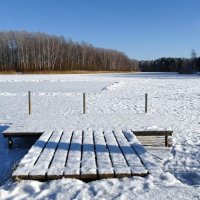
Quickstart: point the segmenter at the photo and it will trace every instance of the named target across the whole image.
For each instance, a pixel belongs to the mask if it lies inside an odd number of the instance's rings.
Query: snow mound
[[[154,126],[147,127],[145,130],[150,131],[163,131],[172,130],[169,126],[167,129],[165,128],[154,125]]]
[[[0,96],[16,96],[17,94],[6,92],[2,92],[4,93],[0,93]]]
[[[108,179],[87,183],[87,184],[81,181],[73,179],[64,179],[51,181],[47,182],[29,181],[22,181],[18,183],[10,184],[8,183],[1,187],[0,194],[1,200],[12,199],[17,200],[32,199],[36,200],[49,199],[85,199],[89,200],[100,199],[136,199],[141,200],[145,199],[164,200],[164,199],[171,200],[185,200],[191,199],[198,200],[200,196],[199,195],[200,189],[198,188],[187,187],[175,184],[169,186],[161,185],[156,185],[152,184],[151,178],[144,179],[140,177],[132,177],[134,178],[114,179]]]
[[[108,86],[103,88],[102,90],[107,91],[113,91],[122,87],[125,85],[125,82],[121,81],[119,82],[115,82],[112,84]]]

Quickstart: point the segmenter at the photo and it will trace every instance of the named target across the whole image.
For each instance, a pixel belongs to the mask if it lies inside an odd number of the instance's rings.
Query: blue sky
[[[130,58],[143,59],[153,59],[165,56],[180,57],[190,57],[191,50],[194,49],[199,57],[200,55],[200,0],[0,0],[0,30],[24,30],[32,32],[38,31],[58,35],[62,35],[67,38],[71,38],[75,41],[85,41],[99,47],[110,48],[122,51],[127,54]]]

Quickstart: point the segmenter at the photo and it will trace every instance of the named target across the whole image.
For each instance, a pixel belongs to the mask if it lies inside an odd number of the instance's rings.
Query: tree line
[[[141,71],[152,72],[170,72],[189,73],[195,73],[198,71],[200,71],[200,57],[197,57],[196,53],[192,49],[191,57],[190,59],[182,58],[163,57],[155,60],[145,61],[140,61],[139,64],[139,68]]]
[[[62,36],[49,35],[44,33],[36,32],[38,33],[33,33],[22,31],[2,31],[0,34],[0,71],[32,72],[37,71],[46,71],[79,70],[102,71],[134,71],[138,70],[138,60],[131,59],[122,52],[110,49],[98,48],[90,44],[83,42],[80,43],[72,41],[71,39],[67,39]]]

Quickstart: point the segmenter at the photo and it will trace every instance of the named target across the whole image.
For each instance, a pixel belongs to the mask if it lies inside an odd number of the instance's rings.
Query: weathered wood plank
[[[73,134],[71,142],[70,149],[68,155],[66,166],[64,170],[64,177],[71,178],[80,178],[80,168],[82,152],[82,131],[80,130],[73,132]]]
[[[165,136],[146,136],[148,137],[144,136],[136,136],[138,140],[139,140],[142,145],[147,146],[163,146],[165,145],[165,141],[164,140]]]
[[[28,175],[33,166],[36,162],[37,161],[39,156],[43,150],[43,149],[46,145],[46,144],[51,136],[53,132],[51,131],[45,131],[35,143],[24,157],[20,162],[16,170],[13,172],[12,177],[15,179],[28,179]]]
[[[45,180],[46,178],[46,174],[52,160],[56,149],[58,145],[58,143],[62,135],[63,131],[59,130],[55,130],[51,136],[51,137],[47,143],[47,144],[44,149],[41,153],[38,160],[37,161],[33,167],[29,174],[29,179],[35,180]]]
[[[44,133],[42,132],[3,132],[3,134],[5,138],[8,137],[39,137]]]
[[[124,177],[129,177],[132,175],[138,175],[142,176],[148,174],[147,170],[143,167],[142,163],[144,163],[147,169],[151,172],[158,172],[160,169],[150,157],[132,132],[128,131],[122,132],[121,130],[113,131],[83,131],[79,130],[74,132],[57,130],[57,131],[45,132],[33,146],[25,157],[21,161],[17,169],[13,172],[13,177],[17,179],[49,180],[50,180],[64,177],[95,180],[98,178],[110,178],[115,177],[119,178]]]
[[[144,176],[148,174],[148,171],[147,171],[139,158],[133,148],[132,148],[127,140],[121,130],[116,130],[112,132],[115,136],[115,140],[116,139],[121,150],[122,151],[125,158],[131,170],[132,175],[139,175]]]
[[[131,131],[137,136],[148,136],[146,137],[155,136],[164,136],[165,147],[169,146],[168,145],[168,136],[172,136],[173,131],[166,131],[168,130],[164,131],[151,131],[147,130],[145,131]]]
[[[131,145],[134,149],[141,161],[145,167],[149,172],[150,173],[162,173],[162,169],[159,166],[155,161],[153,158],[146,150],[137,139],[135,135],[134,135],[132,131],[128,130],[129,131],[123,131],[123,133]]]
[[[72,135],[72,131],[68,130],[68,131],[65,130],[58,145],[58,147],[56,151],[49,169],[48,170],[47,175],[47,179],[49,180],[58,179],[63,177],[66,161],[69,150]]]
[[[133,135],[140,136],[172,136],[173,131],[166,131],[168,130],[164,131],[148,131],[150,130],[142,131],[135,131],[133,130],[131,131],[135,134]]]
[[[98,175],[100,179],[105,178],[112,178],[114,177],[114,173],[112,163],[109,154],[109,152],[106,145],[104,137],[103,132],[99,130],[100,131],[94,131],[94,142],[95,146],[96,154],[97,163]]]
[[[82,152],[81,169],[81,179],[96,179],[97,177],[96,161],[95,157],[94,146],[93,135],[93,131],[91,130],[92,131],[85,130],[87,131],[83,131],[83,145]]]
[[[114,135],[112,131],[105,131],[104,134],[105,138],[109,151],[113,166],[114,167],[115,175],[118,178],[126,177],[130,177],[131,175],[130,167],[128,166],[126,161],[119,147]]]

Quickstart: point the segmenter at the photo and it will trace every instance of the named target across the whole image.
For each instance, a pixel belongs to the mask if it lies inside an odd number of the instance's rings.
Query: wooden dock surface
[[[75,178],[83,180],[95,180],[105,178],[111,178],[115,177],[118,178],[136,176],[144,176],[148,174],[148,170],[146,169],[141,161],[140,154],[138,153],[141,147],[138,141],[136,146],[130,143],[126,135],[122,130],[114,131],[113,130],[107,131],[77,130],[76,131],[70,130],[56,130],[44,132],[20,162],[17,168],[12,175],[13,178],[19,180],[27,179],[34,180],[49,180],[58,179],[63,177],[70,178]],[[133,132],[129,131],[129,135],[131,134],[134,136]]]

